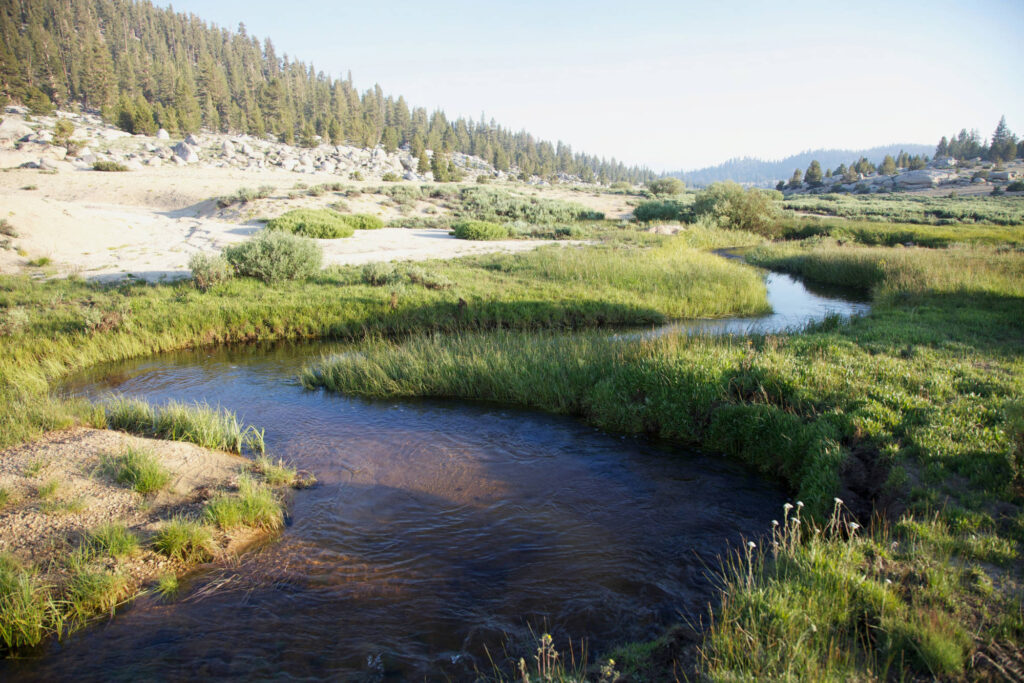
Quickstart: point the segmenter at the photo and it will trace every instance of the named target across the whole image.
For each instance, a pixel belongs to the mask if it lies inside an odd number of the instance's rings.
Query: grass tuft
[[[255,458],[253,469],[261,475],[266,483],[272,486],[291,486],[297,483],[298,477],[296,468],[290,466],[280,459],[274,460],[264,454]]]
[[[134,555],[139,549],[140,541],[137,535],[122,524],[114,523],[107,523],[91,531],[88,536],[88,544],[98,552],[104,553],[116,558]]]
[[[171,477],[170,473],[160,464],[151,452],[131,447],[127,447],[118,455],[105,454],[101,458],[101,469],[118,483],[129,487],[141,494],[146,495],[160,491],[169,484]]]
[[[166,521],[154,537],[152,543],[154,550],[168,557],[188,563],[202,562],[212,559],[214,551],[214,543],[212,534],[209,529],[198,522],[179,516]]]
[[[208,502],[203,513],[207,520],[223,529],[246,527],[268,530],[278,530],[284,525],[282,506],[270,489],[247,476],[242,476],[239,481],[238,493],[224,494]]]

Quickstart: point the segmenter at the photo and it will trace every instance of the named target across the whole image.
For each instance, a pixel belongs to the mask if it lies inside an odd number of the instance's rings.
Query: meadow
[[[621,671],[641,680],[660,680],[671,662],[716,679],[816,678],[826,680],[933,677],[967,680],[1010,666],[1024,639],[1020,592],[1024,489],[1024,257],[1019,248],[1019,227],[821,220],[782,216],[776,228],[783,242],[698,222],[670,237],[594,220],[595,244],[555,246],[517,255],[474,256],[453,261],[327,269],[305,279],[266,282],[233,276],[200,290],[189,283],[100,285],[79,280],[0,279],[0,445],[13,445],[74,423],[114,426],[138,418],[138,431],[156,433],[160,415],[123,405],[116,420],[101,407],[52,393],[63,376],[91,365],[179,348],[274,339],[333,338],[351,340],[361,352],[312,364],[301,375],[305,386],[372,397],[437,397],[495,401],[580,417],[605,430],[650,435],[736,458],[786,486],[795,503],[761,539],[723,561],[718,598],[697,633],[698,647],[687,649],[669,639],[633,644],[611,653]],[[760,272],[707,250],[749,245],[748,262],[871,294],[872,314],[845,323],[831,318],[798,334],[745,337],[670,336],[626,342],[594,327],[651,325],[673,318],[751,315],[767,310]],[[218,503],[206,523],[276,525],[261,499],[246,505]],[[474,219],[506,223],[516,216],[474,214]],[[175,528],[176,543],[188,554],[187,530]],[[229,439],[238,444],[245,427],[228,425]],[[988,221],[1016,208],[989,207]]]

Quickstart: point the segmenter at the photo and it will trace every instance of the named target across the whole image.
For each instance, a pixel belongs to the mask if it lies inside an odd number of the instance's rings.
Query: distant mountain
[[[804,172],[813,160],[819,161],[823,169],[834,169],[841,164],[848,165],[863,156],[878,165],[888,153],[896,157],[902,150],[911,155],[932,155],[935,149],[933,145],[911,144],[895,144],[858,150],[830,149],[811,150],[776,161],[768,161],[748,157],[731,159],[721,164],[692,171],[678,171],[667,174],[682,179],[690,186],[705,186],[714,182],[730,180],[743,184],[762,186],[773,186],[780,180],[789,179],[797,167]]]

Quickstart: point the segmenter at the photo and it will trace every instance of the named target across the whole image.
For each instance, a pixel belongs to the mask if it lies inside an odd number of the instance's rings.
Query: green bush
[[[350,215],[343,215],[342,218],[346,223],[354,229],[361,230],[370,230],[379,229],[384,227],[384,221],[378,217],[370,214],[354,214]]]
[[[274,189],[273,186],[265,185],[255,189],[244,187],[239,189],[232,195],[228,195],[220,197],[216,200],[218,207],[225,208],[235,204],[244,203],[258,199],[262,199],[270,196]]]
[[[634,219],[639,222],[666,221],[673,221],[684,220],[690,215],[690,206],[685,202],[668,198],[667,200],[650,200],[642,202],[634,208]]]
[[[93,170],[104,172],[128,172],[128,167],[121,163],[110,161],[98,161],[93,164]]]
[[[188,266],[192,274],[192,279],[195,286],[202,291],[206,291],[214,285],[227,281],[232,275],[231,266],[223,256],[211,254],[197,253],[190,257]]]
[[[647,183],[647,189],[655,195],[674,195],[681,194],[685,189],[685,184],[682,180],[672,177],[667,177],[654,180]]]
[[[263,231],[248,241],[226,248],[223,254],[239,275],[257,278],[269,283],[310,277],[319,271],[322,261],[322,251],[319,246],[307,238],[276,231]]]
[[[693,207],[694,217],[710,217],[721,227],[726,229],[747,231],[757,234],[771,236],[776,229],[779,211],[776,201],[781,199],[782,195],[777,191],[743,187],[733,182],[714,183],[697,195]]]
[[[1024,192],[1024,180],[1016,180],[1006,185],[1006,190],[1012,192]]]
[[[496,240],[507,239],[510,235],[508,227],[492,222],[476,220],[464,220],[456,222],[453,226],[455,238],[470,240]]]
[[[269,221],[267,225],[267,230],[285,232],[312,238],[330,239],[350,237],[354,232],[355,227],[347,217],[330,209],[295,209]]]
[[[402,179],[397,173],[391,172],[387,172],[382,175],[382,181],[387,182],[398,182]]]
[[[519,196],[503,190],[477,186],[461,188],[458,198],[462,205],[455,212],[458,217],[495,222],[513,222],[520,221],[535,225],[546,225],[586,220],[604,220],[604,214],[578,204],[557,200]]]
[[[492,182],[492,176],[483,174],[476,176],[476,183],[481,184],[486,184]]]

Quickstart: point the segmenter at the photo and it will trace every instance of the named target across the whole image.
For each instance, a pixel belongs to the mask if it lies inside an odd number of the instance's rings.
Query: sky
[[[726,0],[688,1],[526,0],[502,3],[464,0],[368,2],[297,0],[180,0],[157,3],[233,30],[243,21],[250,36],[270,37],[279,57],[285,53],[338,78],[350,72],[360,91],[379,83],[386,94],[403,95],[411,105],[443,110],[451,117],[491,118],[506,128],[527,130],[538,138],[564,141],[577,150],[663,171],[700,168],[744,155],[773,160],[815,148],[863,148],[892,143],[937,143],[940,137],[971,127],[989,137],[1002,114],[1013,131],[1024,134],[1024,38],[1024,0],[928,0],[779,2]]]

